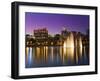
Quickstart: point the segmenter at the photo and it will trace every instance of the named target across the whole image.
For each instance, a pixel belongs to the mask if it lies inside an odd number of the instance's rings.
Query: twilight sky
[[[40,13],[26,12],[25,15],[25,30],[26,34],[33,34],[33,30],[35,29],[42,28],[47,28],[49,33],[50,34],[54,35],[55,34],[61,33],[61,31],[63,28],[64,27],[69,31],[77,31],[81,32],[85,34],[87,29],[89,28],[89,16],[87,15],[78,15],[64,14],[58,14],[44,13]]]

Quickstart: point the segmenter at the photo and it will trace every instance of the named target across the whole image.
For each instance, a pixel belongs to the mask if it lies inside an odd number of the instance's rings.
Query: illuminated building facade
[[[48,38],[48,30],[46,28],[43,28],[39,29],[35,29],[34,32],[34,36],[36,40],[43,39],[43,40]]]

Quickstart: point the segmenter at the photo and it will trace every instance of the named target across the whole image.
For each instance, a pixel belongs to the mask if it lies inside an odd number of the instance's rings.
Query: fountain
[[[69,48],[74,48],[74,38],[73,33],[70,33],[67,37],[65,41],[64,42],[64,47]]]
[[[66,38],[66,40],[64,42],[63,47],[70,48],[72,48],[77,47],[82,48],[82,40],[81,36],[74,39],[74,36],[72,32],[70,32]]]
[[[64,42],[63,48],[64,46],[63,50],[64,54],[67,58],[68,59],[73,59],[74,57],[74,37],[72,32],[70,33],[69,33],[65,41]]]
[[[79,41],[79,48],[80,58],[82,55],[82,40],[80,36]]]
[[[79,47],[82,48],[82,40],[80,36],[79,41]]]
[[[68,59],[71,59],[69,58],[74,59],[74,51],[76,50],[78,53],[78,49],[80,54],[82,57],[82,39],[80,35],[79,37],[77,33],[74,38],[74,35],[71,31],[67,36],[65,42],[64,40],[63,49],[64,55],[67,55]],[[76,48],[76,49],[75,50],[75,48]]]

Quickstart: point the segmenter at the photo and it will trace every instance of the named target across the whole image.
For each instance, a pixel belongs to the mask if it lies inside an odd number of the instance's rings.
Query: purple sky
[[[26,12],[25,15],[25,22],[26,34],[33,34],[33,30],[39,28],[47,28],[49,32],[49,34],[54,34],[52,35],[59,33],[61,33],[61,31],[63,28],[64,27],[69,31],[77,31],[81,32],[85,34],[87,29],[89,28],[89,16],[87,15],[78,15],[64,14],[56,14],[44,13],[40,13]]]

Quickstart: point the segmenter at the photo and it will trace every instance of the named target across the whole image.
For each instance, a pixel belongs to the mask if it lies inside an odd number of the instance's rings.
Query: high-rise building
[[[48,30],[46,28],[42,28],[40,29],[35,29],[34,31],[34,35],[35,39],[39,40],[39,39],[43,40],[41,39],[47,39],[48,37]]]

